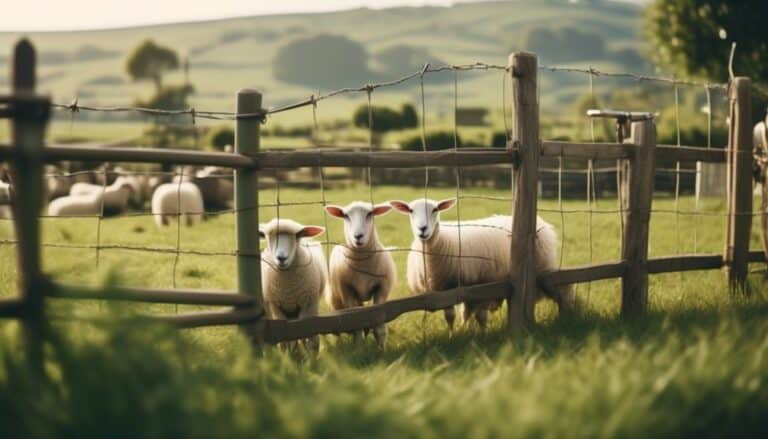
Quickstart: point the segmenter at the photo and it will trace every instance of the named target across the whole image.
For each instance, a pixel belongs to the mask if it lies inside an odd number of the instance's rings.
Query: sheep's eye
[[[344,213],[343,216],[343,217],[345,220],[349,220],[350,219],[348,214]]]
[[[373,212],[368,212],[366,216],[367,218],[371,218],[373,216]]]
[[[434,209],[433,207],[432,213],[434,214],[438,212],[438,208],[436,206]]]

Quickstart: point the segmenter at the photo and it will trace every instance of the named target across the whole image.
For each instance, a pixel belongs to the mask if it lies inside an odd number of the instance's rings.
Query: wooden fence
[[[732,82],[730,102],[730,138],[727,150],[656,144],[656,128],[652,119],[632,122],[630,137],[622,143],[585,143],[540,141],[536,55],[518,52],[509,57],[509,74],[514,87],[514,136],[506,149],[486,148],[416,152],[394,151],[341,151],[330,148],[272,152],[260,152],[260,119],[236,116],[236,142],[234,154],[166,149],[118,148],[94,148],[77,145],[44,147],[44,135],[51,105],[48,97],[35,94],[35,54],[32,45],[24,39],[14,48],[12,94],[0,98],[0,116],[11,119],[12,145],[0,145],[0,160],[11,163],[18,258],[18,298],[0,300],[0,317],[20,318],[31,354],[39,359],[47,321],[43,305],[48,298],[90,299],[223,306],[224,310],[154,317],[180,328],[238,324],[257,342],[275,343],[299,339],[318,334],[338,333],[368,328],[391,321],[404,313],[421,310],[433,311],[471,300],[502,299],[508,300],[508,325],[516,331],[534,323],[534,291],[559,285],[621,277],[621,313],[625,316],[643,314],[647,307],[649,274],[726,268],[731,287],[744,291],[749,262],[765,262],[764,252],[748,250],[752,216],[752,169],[750,79],[739,77]],[[621,261],[567,268],[537,276],[531,258],[517,258],[508,281],[462,287],[391,300],[387,303],[338,311],[300,320],[270,320],[265,318],[260,281],[259,218],[257,183],[260,171],[306,167],[416,168],[428,166],[465,167],[506,163],[514,165],[514,203],[510,211],[515,217],[510,250],[515,255],[531,254],[534,244],[540,157],[621,160],[627,170],[620,181],[624,213]],[[66,160],[86,160],[116,162],[144,162],[218,166],[234,168],[237,251],[237,291],[160,290],[143,288],[117,288],[108,292],[55,283],[41,269],[39,216],[42,204],[43,163]],[[727,163],[727,231],[723,254],[701,254],[648,258],[649,225],[652,208],[655,161]],[[237,115],[253,115],[262,112],[262,94],[248,88],[237,93]]]

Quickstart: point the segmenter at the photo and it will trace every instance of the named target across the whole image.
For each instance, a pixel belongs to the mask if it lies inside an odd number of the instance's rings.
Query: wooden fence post
[[[261,283],[261,266],[259,240],[258,183],[257,169],[236,169],[234,174],[235,194],[237,254],[237,292],[253,298],[253,307],[259,312],[263,312],[263,301]],[[260,148],[260,131],[261,119],[250,117],[236,119],[235,152],[244,155],[256,155]],[[262,94],[254,89],[242,89],[237,92],[237,115],[256,114],[262,111]],[[264,335],[258,330],[258,325],[249,324],[242,327],[255,343],[261,344]]]
[[[656,126],[652,119],[632,123],[630,143],[636,145],[630,164],[627,177],[621,182],[626,186],[622,189],[626,197],[627,207],[625,214],[625,227],[623,232],[622,259],[628,264],[622,279],[622,293],[621,312],[622,316],[642,315],[646,310],[648,297],[648,254],[649,228],[655,177]]]
[[[541,144],[539,134],[539,109],[537,91],[538,66],[536,57],[533,53],[520,52],[510,55],[508,64],[513,83],[514,133],[513,145],[518,148],[520,162],[516,164],[513,187],[516,191],[513,208],[513,223],[511,241],[511,250],[513,265],[510,275],[513,286],[508,302],[507,323],[511,330],[517,332],[534,323],[535,294],[537,286],[535,261],[532,256],[535,246],[537,208],[538,170],[541,152]]]
[[[729,285],[732,293],[739,292],[747,292],[748,258],[752,219],[753,164],[752,147],[753,137],[751,121],[751,80],[745,77],[736,77],[731,85],[728,152],[728,181],[726,239],[724,261],[727,267]]]
[[[36,51],[28,39],[22,39],[15,47],[12,68],[13,94],[11,104],[12,118],[11,135],[16,154],[12,164],[13,207],[15,232],[17,241],[18,286],[23,305],[22,322],[23,332],[31,366],[42,372],[43,362],[43,345],[45,328],[44,311],[44,296],[40,252],[40,231],[39,216],[43,203],[43,154],[45,130],[49,115],[50,103],[48,99],[35,95],[36,69]]]

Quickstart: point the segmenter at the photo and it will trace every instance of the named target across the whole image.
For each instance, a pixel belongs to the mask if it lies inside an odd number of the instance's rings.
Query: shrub
[[[425,137],[426,149],[429,150],[440,150],[453,148],[455,140],[453,131],[436,131],[427,133]],[[409,151],[422,151],[423,149],[422,140],[420,134],[406,139],[401,144],[401,149]],[[460,136],[458,142],[459,147],[470,146],[468,145],[463,145]]]

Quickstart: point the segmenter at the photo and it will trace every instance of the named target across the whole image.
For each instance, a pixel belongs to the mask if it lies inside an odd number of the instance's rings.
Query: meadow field
[[[472,326],[448,334],[441,314],[412,313],[391,322],[388,344],[381,352],[370,337],[356,346],[349,336],[323,338],[318,358],[296,357],[271,347],[256,355],[236,328],[207,328],[175,332],[135,316],[144,313],[174,314],[199,307],[164,305],[110,305],[105,303],[53,301],[49,306],[56,338],[49,344],[49,379],[39,383],[28,372],[19,353],[16,324],[2,322],[0,378],[0,436],[83,436],[287,437],[605,437],[650,436],[743,437],[765,432],[768,403],[768,305],[761,273],[750,275],[751,297],[729,296],[724,274],[715,270],[651,276],[648,316],[632,320],[618,319],[619,281],[613,280],[577,285],[581,310],[574,318],[558,319],[554,305],[543,302],[537,308],[538,325],[527,335],[515,339],[504,330],[504,311],[495,314],[486,332]],[[172,287],[175,254],[103,249],[95,249],[45,248],[44,266],[57,280],[86,284],[114,284]],[[540,213],[564,235],[563,266],[618,259],[620,221],[614,199],[600,198],[590,219],[585,200],[540,200]],[[679,253],[723,251],[723,200],[681,198],[676,207],[683,212],[699,211],[698,215],[675,215],[675,198],[658,194],[651,223],[651,257]],[[176,248],[176,227],[158,231],[150,216],[129,215],[101,220],[100,243]],[[235,285],[235,257],[180,254],[175,281],[177,287],[233,289]],[[181,227],[180,249],[227,253],[234,249],[233,215],[226,212],[192,228]],[[95,245],[98,219],[44,219],[44,242]],[[473,188],[462,190],[461,217],[467,219],[510,211],[510,202],[472,199],[472,195],[510,196],[508,191]],[[387,246],[407,248],[411,239],[406,217],[393,212],[377,221],[380,237]],[[13,294],[15,281],[14,246],[0,244],[0,282],[4,295]],[[324,221],[320,206],[282,206],[279,215],[322,226]],[[377,201],[423,197],[423,189],[376,185],[372,196]],[[335,204],[368,197],[368,187],[354,185],[329,189],[326,197]],[[319,200],[319,190],[281,189],[281,202]],[[393,253],[401,276],[393,297],[410,294],[403,281],[406,252]],[[328,219],[330,242],[342,241],[341,221]],[[429,188],[428,196],[437,199],[456,195],[452,188]],[[0,239],[11,239],[10,223],[2,221]],[[261,203],[275,202],[275,190],[261,192]],[[267,206],[259,212],[266,221],[277,213]],[[758,229],[754,226],[752,249],[760,247]],[[455,208],[443,218],[457,219]]]

